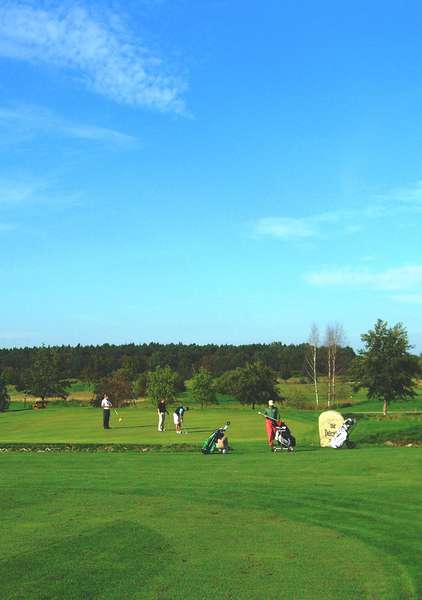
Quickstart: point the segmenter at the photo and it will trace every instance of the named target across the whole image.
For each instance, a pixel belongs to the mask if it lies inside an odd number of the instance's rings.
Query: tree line
[[[104,393],[111,396],[115,404],[145,395],[153,401],[164,400],[170,403],[176,400],[177,393],[183,391],[186,379],[190,379],[192,398],[203,406],[216,402],[216,392],[229,395],[253,408],[257,405],[281,399],[277,386],[278,379],[305,373],[314,386],[316,408],[319,408],[319,375],[326,372],[328,392],[327,407],[335,400],[337,375],[349,373],[355,389],[366,388],[369,398],[382,400],[384,415],[391,401],[414,396],[415,378],[421,375],[421,360],[411,354],[406,330],[400,323],[391,328],[383,320],[378,320],[373,329],[360,336],[366,347],[356,355],[351,348],[342,346],[343,337],[342,328],[338,325],[327,328],[327,346],[320,347],[318,329],[313,325],[307,344],[285,346],[280,343],[231,346],[170,344],[81,346],[44,347],[0,350],[0,410],[6,409],[9,402],[7,384],[12,384],[29,395],[39,397],[43,405],[49,397],[67,398],[70,379],[77,378],[92,383],[94,387],[93,404],[98,405]]]
[[[232,345],[162,344],[154,343],[138,345],[134,344],[118,345],[106,344],[95,346],[52,346],[48,348],[62,379],[77,379],[90,383],[94,383],[122,368],[131,380],[135,380],[140,374],[152,371],[159,366],[168,366],[176,372],[182,380],[190,379],[201,367],[215,376],[219,376],[228,371],[244,367],[250,363],[260,362],[272,369],[282,378],[306,376],[306,357],[309,350],[309,343],[287,345],[280,342],[267,344]],[[0,369],[8,384],[19,385],[25,372],[32,368],[39,355],[40,348],[34,347],[0,349]],[[355,355],[353,349],[348,346],[339,348],[337,358],[339,367],[343,372],[347,371]],[[327,360],[328,348],[324,347],[319,348],[316,370],[321,375],[327,373]]]
[[[310,344],[286,345],[279,342],[269,344],[231,345],[141,344],[86,346],[64,346],[0,349],[0,374],[3,385],[3,409],[8,402],[6,385],[15,385],[17,390],[41,399],[41,406],[50,398],[66,398],[71,380],[76,379],[92,385],[94,392],[92,403],[97,406],[105,392],[118,404],[142,396],[165,399],[170,402],[185,389],[185,380],[192,380],[192,396],[203,406],[216,402],[216,392],[229,395],[244,403],[253,405],[280,398],[276,388],[277,378],[288,379],[293,376],[300,377],[304,383],[309,378],[306,367]],[[326,373],[330,348],[320,347],[314,365],[313,377]],[[349,347],[338,347],[338,365],[346,373],[355,356],[354,351]]]

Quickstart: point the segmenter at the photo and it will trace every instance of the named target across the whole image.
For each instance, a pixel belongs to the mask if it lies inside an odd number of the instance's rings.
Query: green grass
[[[157,433],[155,412],[146,405],[121,409],[122,424],[113,415],[111,431],[101,429],[101,410],[88,407],[50,407],[44,410],[0,413],[1,443],[160,444],[168,446],[168,452],[78,453],[9,452],[0,454],[0,575],[2,600],[193,600],[224,599],[261,600],[285,598],[301,600],[361,599],[382,600],[419,599],[422,595],[420,499],[422,495],[422,450],[418,448],[394,448],[364,445],[371,441],[381,444],[385,436],[421,435],[419,417],[361,418],[352,435],[361,447],[347,452],[318,448],[316,412],[287,409],[286,418],[298,440],[297,453],[272,455],[265,446],[264,420],[252,411],[232,404],[203,411],[195,407],[185,416],[189,435],[176,436],[172,423],[164,434]],[[197,451],[171,452],[171,445],[199,446],[211,430],[229,418],[233,422],[229,430],[233,454],[204,456]]]
[[[391,413],[405,411],[422,411],[422,388],[418,387],[416,397],[390,403],[388,410]],[[375,400],[370,400],[365,397],[360,400],[353,403],[353,407],[356,411],[365,412],[382,412],[382,402]]]
[[[91,383],[84,382],[76,379],[72,380],[71,380],[70,384],[67,390],[70,394],[71,395],[73,395],[78,392],[87,392],[92,393],[94,390],[95,386]]]
[[[382,402],[373,400],[368,400],[366,390],[362,389],[357,391],[353,391],[351,383],[339,377],[337,388],[337,396],[335,408],[350,408],[351,405],[354,410],[362,412],[382,412]],[[279,391],[286,400],[287,406],[313,410],[315,407],[315,398],[313,385],[309,383],[297,383],[294,379],[287,382],[282,382],[278,384]],[[419,381],[419,385],[415,387],[416,396],[402,401],[391,403],[389,410],[394,411],[422,410],[422,385]],[[324,378],[322,378],[319,385],[319,399],[321,411],[325,409],[327,401],[326,391],[327,385]]]
[[[111,431],[102,430],[102,409],[87,407],[66,407],[50,405],[47,409],[4,413],[0,415],[1,437],[0,442],[32,443],[58,443],[62,442],[75,443],[158,444],[162,445],[181,444],[199,446],[212,430],[224,424],[227,419],[231,420],[230,435],[239,444],[250,444],[259,447],[265,440],[264,419],[251,410],[232,403],[229,408],[213,407],[205,410],[195,407],[188,412],[185,418],[185,425],[189,435],[176,435],[171,415],[166,420],[167,431],[161,433],[157,431],[157,416],[155,411],[146,404],[118,410],[122,420],[121,424],[113,410],[111,414]],[[289,411],[289,423],[297,436],[306,444],[317,444],[317,428],[314,414],[296,411]]]
[[[51,404],[46,410],[18,410],[0,414],[1,443],[52,443],[87,444],[137,444],[169,446],[174,444],[199,447],[212,430],[231,419],[230,436],[239,448],[245,446],[259,448],[265,443],[264,419],[250,409],[232,402],[202,410],[198,407],[194,407],[186,414],[185,425],[188,435],[176,435],[171,417],[167,417],[167,431],[161,433],[157,431],[157,417],[155,411],[146,403],[118,410],[123,422],[119,422],[117,417],[112,410],[111,423],[112,429],[108,431],[102,430],[102,410],[88,406],[63,406]],[[360,445],[370,443],[380,443],[390,440],[402,440],[409,442],[422,440],[422,415],[391,415],[386,418],[375,416],[368,417],[359,416],[358,422],[351,435],[351,439]],[[298,441],[299,448],[315,448],[319,447],[318,436],[318,412],[299,410],[288,407],[282,410],[283,417],[288,423]],[[345,414],[352,409],[344,409]]]
[[[354,411],[365,412],[382,412],[382,402],[368,400],[364,388],[353,393],[351,383],[341,376],[337,380],[337,399],[335,408],[348,410],[352,406]],[[277,386],[281,395],[285,400],[285,407],[295,409],[315,410],[314,386],[310,383],[300,383],[296,377],[286,381],[280,381]],[[67,403],[76,402],[88,405],[93,396],[94,385],[74,379],[67,389],[69,394]],[[422,382],[415,388],[417,397],[403,401],[392,403],[390,407],[390,411],[397,411],[422,410]],[[30,404],[34,403],[36,399],[16,390],[14,386],[7,386],[12,401],[16,403],[25,401]],[[319,384],[320,409],[325,410],[327,401],[326,394],[327,383],[326,378],[321,377]],[[190,382],[189,379],[186,383],[186,391],[178,395],[178,401],[193,404],[190,389]],[[221,408],[237,403],[230,395],[217,394],[218,402]],[[50,405],[58,402],[52,399]]]
[[[359,444],[379,444],[387,442],[408,443],[416,443],[421,444],[422,440],[422,415],[417,415],[413,416],[407,415],[392,415],[385,418],[380,416],[375,417],[359,417],[356,427],[351,436],[354,441]]]
[[[2,475],[0,537],[2,600],[91,599],[205,600],[217,598],[254,600],[284,598],[321,600],[340,599],[416,599],[422,596],[422,572],[420,568],[420,544],[422,524],[419,518],[422,456],[417,449],[370,448],[348,452],[313,451],[287,455],[245,451],[226,456],[190,454],[10,454],[0,456],[0,468]]]

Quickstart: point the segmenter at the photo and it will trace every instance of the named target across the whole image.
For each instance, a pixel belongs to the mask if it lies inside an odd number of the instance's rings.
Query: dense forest
[[[281,377],[286,379],[292,376],[304,376],[306,372],[306,362],[310,348],[309,344],[287,345],[277,341],[269,344],[230,345],[162,344],[157,343],[116,345],[106,344],[95,346],[57,346],[49,348],[55,353],[63,379],[75,378],[85,381],[97,381],[119,369],[124,369],[132,380],[139,374],[152,370],[159,366],[169,366],[183,378],[188,379],[201,367],[216,376],[250,363],[259,361],[271,368]],[[9,384],[19,384],[22,373],[32,366],[38,348],[27,347],[23,348],[0,349],[0,369]],[[347,373],[348,368],[355,355],[351,347],[338,347],[337,352],[337,368],[339,373]],[[325,374],[327,370],[327,348],[323,347],[318,349],[317,368],[319,374]]]

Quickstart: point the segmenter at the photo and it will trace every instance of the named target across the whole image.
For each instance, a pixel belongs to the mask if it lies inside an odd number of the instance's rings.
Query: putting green
[[[111,430],[102,429],[102,410],[89,407],[50,407],[44,410],[34,410],[0,413],[1,442],[18,443],[60,443],[135,444],[168,445],[179,444],[199,446],[208,436],[212,430],[231,420],[231,425],[228,434],[235,444],[253,444],[264,447],[266,438],[264,420],[255,411],[234,405],[229,408],[215,408],[204,410],[195,408],[186,413],[184,425],[188,435],[177,435],[170,415],[166,422],[166,431],[162,433],[157,431],[157,413],[147,406],[119,410],[122,419],[121,423],[113,411],[111,418]],[[289,424],[298,438],[305,443],[318,443],[317,417],[311,412],[307,417],[296,411],[289,418]]]

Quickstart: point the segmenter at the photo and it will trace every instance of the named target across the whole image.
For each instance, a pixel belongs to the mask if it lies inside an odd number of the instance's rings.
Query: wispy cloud
[[[361,269],[345,267],[341,268],[323,270],[306,274],[304,278],[309,284],[319,286],[357,287],[371,289],[390,291],[410,290],[422,286],[422,265],[410,265],[379,271],[373,271],[366,269]]]
[[[30,135],[42,135],[44,138],[47,134],[63,136],[75,139],[104,143],[114,145],[112,146],[127,147],[131,146],[137,141],[134,137],[112,129],[77,123],[62,118],[52,111],[40,107],[32,106],[20,106],[12,108],[8,107],[0,107],[0,127],[6,130],[13,130],[13,137],[19,137],[19,132],[25,136]]]
[[[364,231],[370,222],[391,217],[408,214],[417,214],[422,213],[422,180],[406,187],[397,188],[383,194],[371,195],[361,206],[357,205],[347,210],[337,210],[301,217],[276,216],[260,218],[253,224],[253,234],[258,237],[271,237],[283,240],[289,240],[309,238],[330,238],[339,234],[353,235]],[[336,227],[327,227],[326,224],[336,224]]]
[[[401,210],[406,210],[414,212],[422,212],[422,179],[412,185],[394,188],[388,192],[374,196],[378,206],[382,207],[386,210],[394,211]]]
[[[391,299],[398,302],[412,304],[422,304],[422,293],[415,293],[413,294],[399,294],[390,296],[390,300]]]
[[[14,179],[0,178],[0,206],[16,206],[32,204],[54,204],[52,205],[75,204],[80,203],[81,197],[80,192],[59,189],[52,178],[26,179]]]
[[[17,2],[5,0],[0,7],[0,56],[8,57],[37,64],[53,65],[70,70],[91,90],[120,103],[178,113],[186,111],[182,95],[186,86],[181,78],[170,73],[161,59],[151,53],[147,47],[139,42],[139,36],[135,36],[117,14],[98,14],[81,6],[54,5],[43,1]]]
[[[28,338],[33,338],[35,335],[39,335],[34,332],[30,331],[10,330],[0,330],[0,340],[9,341],[15,341],[22,340]]]
[[[339,211],[338,212],[332,211],[301,218],[285,217],[267,217],[258,219],[253,226],[253,234],[257,237],[272,237],[284,240],[304,239],[308,238],[321,237],[324,233],[324,225],[331,223],[339,223],[346,217],[346,213]]]
[[[260,236],[268,236],[283,239],[300,239],[313,237],[317,234],[317,230],[310,221],[303,219],[282,217],[278,218],[273,218],[262,218],[257,221],[254,228],[255,235]]]

